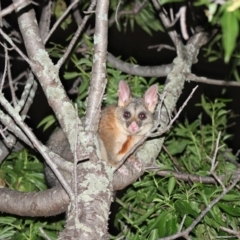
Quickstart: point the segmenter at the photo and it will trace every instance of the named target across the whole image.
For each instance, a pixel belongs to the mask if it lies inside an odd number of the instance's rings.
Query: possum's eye
[[[146,113],[142,112],[140,112],[138,116],[140,120],[142,120],[146,119],[147,115],[146,117]]]
[[[131,113],[128,111],[124,111],[123,116],[125,119],[129,119],[131,117]]]

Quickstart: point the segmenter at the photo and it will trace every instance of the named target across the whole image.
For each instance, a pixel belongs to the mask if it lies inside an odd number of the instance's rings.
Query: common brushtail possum
[[[114,166],[130,151],[133,146],[137,143],[150,131],[153,126],[153,113],[158,102],[158,85],[152,85],[146,92],[142,98],[136,98],[131,96],[131,92],[128,84],[124,81],[120,81],[118,91],[118,105],[112,105],[105,108],[102,112],[101,118],[100,120],[98,134],[100,139],[101,147],[101,151],[103,160],[107,161],[110,165]]]
[[[128,85],[125,81],[120,81],[118,89],[118,104],[105,107],[102,112],[99,124],[98,134],[100,143],[100,148],[102,160],[106,161],[109,165],[114,166],[129,152],[134,145],[140,141],[153,126],[153,120],[154,122],[153,114],[158,101],[158,85],[153,85],[147,90],[142,98],[132,97],[130,89]],[[69,144],[62,130],[59,130],[53,133],[48,142],[49,148],[69,161],[74,161],[71,153]],[[57,181],[56,178],[50,168],[46,166],[45,172],[47,180],[50,186],[56,185]],[[68,173],[64,173],[67,178]]]

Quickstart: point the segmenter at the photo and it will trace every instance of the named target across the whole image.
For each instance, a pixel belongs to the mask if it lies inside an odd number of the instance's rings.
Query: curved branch
[[[173,66],[173,64],[169,64],[158,66],[143,66],[135,65],[128,63],[124,62],[121,60],[112,55],[113,54],[108,53],[107,58],[108,62],[114,67],[122,71],[130,74],[135,75],[146,77],[164,77],[168,75],[171,70]]]
[[[28,193],[20,192],[5,188],[0,189],[0,212],[5,212],[22,216],[51,216],[59,214],[66,211],[69,204],[69,200],[68,196],[62,187],[58,186],[57,187],[43,191],[39,192],[32,192]],[[57,192],[57,197],[55,196]]]
[[[134,75],[145,77],[164,77],[168,75],[171,70],[173,66],[173,63],[169,64],[157,66],[142,66],[136,65],[122,61],[121,59],[117,58],[110,53],[108,53],[107,57],[108,63],[112,65],[112,66],[121,71],[129,74]],[[205,77],[198,76],[192,73],[184,73],[187,82],[188,81],[192,81],[207,84],[222,86],[231,86],[240,87],[240,82],[234,81],[229,81],[214,79],[212,79]]]

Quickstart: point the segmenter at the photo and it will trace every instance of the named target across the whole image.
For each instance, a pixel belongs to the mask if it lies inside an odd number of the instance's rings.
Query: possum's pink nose
[[[139,128],[138,124],[134,121],[129,125],[128,130],[133,133],[134,133],[139,130]]]

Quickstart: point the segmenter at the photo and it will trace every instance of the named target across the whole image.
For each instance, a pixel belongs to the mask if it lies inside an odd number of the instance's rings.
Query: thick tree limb
[[[107,81],[106,76],[106,64],[107,46],[108,40],[107,42],[108,30],[108,1],[106,1],[106,4],[100,3],[97,4],[96,13],[96,18],[94,40],[94,49],[93,64],[91,78],[90,83],[89,96],[87,100],[87,104],[86,121],[85,126],[87,126],[87,129],[96,133],[100,116],[101,104],[103,97]]]
[[[19,192],[9,189],[3,187],[0,191],[0,212],[6,212],[22,216],[32,216],[30,217],[39,216],[51,216],[59,214],[66,211],[67,207],[69,204],[69,200],[68,196],[62,187],[58,186],[57,187],[43,191],[39,192],[31,192],[29,193]]]
[[[68,210],[65,228],[61,233],[59,239],[65,239],[70,236],[78,236],[79,239],[107,239],[107,226],[112,196],[112,184],[113,170],[104,162],[100,161],[96,154],[95,148],[96,134],[100,113],[101,102],[106,83],[106,62],[108,19],[108,11],[109,1],[103,0],[98,0],[96,8],[96,17],[94,41],[94,56],[89,95],[88,94],[85,128],[88,134],[86,136],[90,152],[90,161],[82,162],[79,166],[81,167],[74,179],[76,188],[75,192],[79,193],[74,202],[73,201]],[[77,160],[77,157],[75,157],[75,164]],[[75,211],[77,207],[79,211]]]
[[[31,9],[18,8],[16,12],[22,12],[18,18],[19,27],[23,37],[27,52],[29,57],[35,64],[31,66],[34,73],[37,76],[50,105],[55,113],[58,120],[69,141],[72,152],[74,151],[75,141],[77,134],[79,134],[75,131],[75,127],[76,121],[81,127],[80,119],[76,119],[75,110],[64,89],[58,75],[58,67],[54,66],[45,49],[41,38],[34,11]],[[78,145],[79,152],[84,145],[84,143]],[[18,0],[14,0],[14,4],[18,2]],[[32,41],[32,39],[36,39],[36,41]]]

